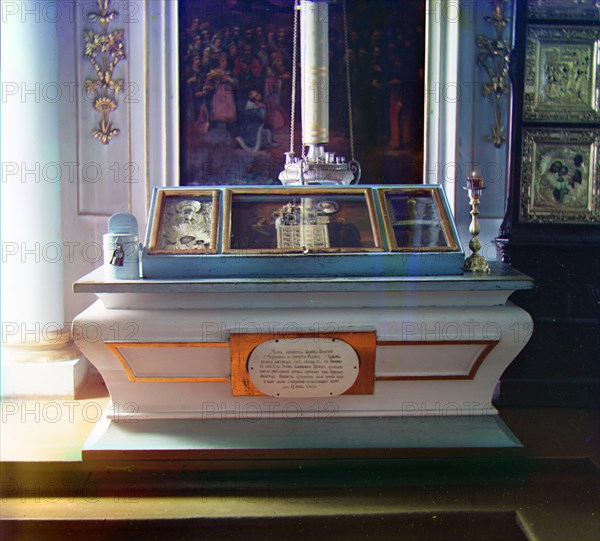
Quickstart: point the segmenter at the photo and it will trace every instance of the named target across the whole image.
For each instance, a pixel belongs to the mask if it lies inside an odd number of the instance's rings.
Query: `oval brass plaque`
[[[355,350],[348,344],[340,339],[312,337],[311,338],[271,339],[262,343],[253,350],[248,359],[248,371],[251,381],[258,390],[267,395],[281,397],[316,398],[340,395],[352,387],[358,376],[359,370],[359,359]]]

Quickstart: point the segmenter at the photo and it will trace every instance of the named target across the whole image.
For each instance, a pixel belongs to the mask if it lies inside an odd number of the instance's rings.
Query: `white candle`
[[[304,143],[308,145],[316,145],[328,143],[329,119],[328,96],[329,86],[328,82],[329,66],[328,37],[328,2],[319,0],[301,0],[300,11],[301,71],[301,86],[302,130]]]

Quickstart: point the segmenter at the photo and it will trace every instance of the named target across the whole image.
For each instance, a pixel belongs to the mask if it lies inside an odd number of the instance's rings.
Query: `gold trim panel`
[[[471,367],[468,374],[460,375],[430,375],[408,376],[376,376],[375,381],[395,381],[418,380],[472,380],[476,377],[477,372],[489,354],[497,345],[500,341],[485,340],[475,341],[391,341],[377,341],[377,346],[385,347],[394,346],[418,346],[422,345],[433,346],[462,345],[479,345],[484,347]]]
[[[213,376],[201,376],[197,377],[189,376],[176,376],[172,377],[158,376],[137,376],[120,350],[120,348],[125,349],[175,348],[229,348],[229,342],[106,342],[104,343],[120,362],[125,370],[129,380],[133,382],[192,382],[215,383],[228,383],[232,379],[229,377]]]

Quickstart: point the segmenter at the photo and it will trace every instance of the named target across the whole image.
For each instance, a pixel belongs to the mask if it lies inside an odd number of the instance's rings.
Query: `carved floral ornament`
[[[496,35],[494,39],[483,35],[476,36],[476,42],[478,49],[477,62],[486,72],[489,78],[489,82],[483,84],[483,95],[493,102],[495,121],[491,134],[486,138],[493,143],[495,147],[500,148],[506,139],[505,133],[505,127],[502,123],[506,98],[510,91],[509,76],[510,57],[512,50],[510,41],[503,38],[505,29],[511,19],[505,14],[505,5],[508,0],[491,0],[493,5],[492,14],[484,17],[486,22],[493,25],[496,31]]]
[[[119,29],[109,33],[108,29],[109,23],[118,17],[118,12],[110,7],[110,0],[97,0],[97,11],[93,11],[88,14],[88,19],[92,22],[100,24],[101,29],[99,33],[88,29],[84,33],[84,58],[90,62],[96,73],[97,79],[85,79],[86,92],[94,97],[93,102],[94,109],[102,115],[98,125],[91,133],[104,144],[108,144],[112,138],[120,133],[120,129],[113,127],[109,115],[118,107],[118,94],[124,89],[124,79],[113,79],[113,73],[115,68],[120,61],[126,58],[124,42],[124,29]]]

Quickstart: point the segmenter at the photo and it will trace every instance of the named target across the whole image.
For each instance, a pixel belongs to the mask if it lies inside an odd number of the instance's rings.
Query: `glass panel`
[[[214,253],[217,248],[218,203],[217,194],[209,191],[202,193],[195,191],[182,194],[176,190],[171,189],[159,191],[153,220],[153,234],[151,240],[150,253]]]
[[[452,232],[450,223],[439,192],[433,189],[408,189],[388,190],[384,191],[384,210],[386,221],[386,226],[392,250],[443,251],[457,249],[457,243]]]
[[[381,245],[367,192],[362,191],[351,193],[336,190],[332,192],[321,191],[309,192],[300,192],[296,190],[287,190],[283,193],[232,193],[231,205],[229,246],[225,245],[225,250],[296,252],[355,252],[379,250]]]

